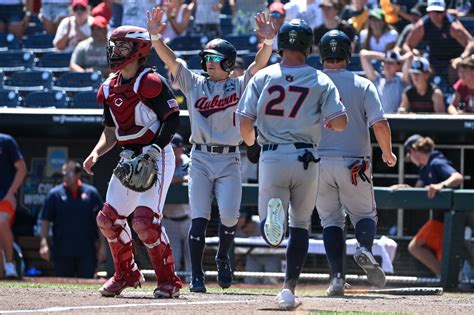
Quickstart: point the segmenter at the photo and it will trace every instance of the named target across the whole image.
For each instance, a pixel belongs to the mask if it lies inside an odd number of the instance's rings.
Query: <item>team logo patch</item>
[[[225,83],[223,88],[225,92],[230,92],[235,90],[235,83],[231,81],[229,81]]]
[[[294,44],[297,38],[297,32],[295,30],[291,30],[289,33],[289,42],[290,44]]]
[[[285,79],[287,80],[285,81],[292,82],[294,81],[294,77],[291,75],[286,75]]]
[[[171,108],[179,108],[179,105],[177,101],[175,100],[177,99],[169,99],[167,102],[168,106]]]
[[[123,103],[124,102],[122,98],[115,98],[114,102],[115,106],[120,107]]]
[[[335,52],[337,48],[337,40],[333,39],[331,39],[329,43],[332,52]]]

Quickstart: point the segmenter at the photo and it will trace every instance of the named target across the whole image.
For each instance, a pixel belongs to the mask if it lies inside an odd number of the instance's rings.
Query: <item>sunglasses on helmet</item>
[[[224,58],[223,56],[215,55],[205,55],[204,58],[205,62],[221,62]]]

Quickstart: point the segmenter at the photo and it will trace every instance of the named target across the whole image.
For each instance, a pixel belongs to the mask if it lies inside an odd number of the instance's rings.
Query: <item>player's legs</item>
[[[411,254],[429,268],[434,274],[439,275],[441,271],[442,248],[442,244],[444,232],[444,227],[443,223],[432,219],[423,225],[423,227],[418,232],[409,244],[408,249]]]
[[[334,170],[335,163],[333,158],[326,157],[322,157],[319,163],[320,169],[318,180],[317,196],[316,201],[316,206],[323,228],[323,239],[326,255],[330,268],[331,281],[327,293],[330,296],[339,296],[344,294],[344,272],[343,268],[344,246],[344,241],[343,232],[345,221],[345,214],[342,208],[339,196],[338,186],[336,180]]]
[[[64,18],[69,15],[68,8],[68,4],[46,3],[41,5],[42,7],[39,16],[43,23],[43,26],[47,33],[51,34],[55,34],[60,21]]]
[[[219,236],[219,244],[216,256],[216,262],[218,274],[217,279],[219,285],[223,288],[229,288],[232,282],[232,273],[229,256],[229,251],[234,241],[239,214],[240,204],[242,193],[240,163],[240,153],[233,153],[231,154],[223,154],[215,156],[214,160],[216,180],[215,181],[215,193],[218,205],[220,217]]]
[[[25,28],[22,23],[22,20],[24,16],[23,7],[22,3],[19,5],[3,5],[2,8],[3,9],[9,8],[6,10],[8,13],[8,23],[7,21],[8,32],[12,33],[19,38],[22,38]]]
[[[77,258],[77,277],[82,278],[86,278],[90,279],[94,278],[94,275],[96,270],[97,260],[95,256],[96,255],[85,255],[87,256],[82,256]]]
[[[188,190],[192,221],[189,233],[189,244],[192,275],[190,288],[191,292],[206,292],[204,281],[204,273],[202,263],[205,245],[205,236],[211,213],[211,204],[213,197],[213,176],[211,172],[211,162],[205,152],[197,151],[192,151],[192,158],[189,169],[189,177]]]
[[[15,266],[13,262],[13,241],[14,239],[11,227],[13,223],[13,219],[15,214],[15,210],[11,204],[7,201],[0,201],[0,255],[4,255],[4,259],[5,275],[8,278],[17,278],[18,276]]]

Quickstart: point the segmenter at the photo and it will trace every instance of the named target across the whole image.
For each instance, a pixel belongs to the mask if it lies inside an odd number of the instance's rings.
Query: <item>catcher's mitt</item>
[[[156,159],[148,153],[141,154],[126,162],[120,162],[113,171],[114,174],[126,188],[139,192],[143,192],[148,190],[156,183],[158,170],[156,164]]]
[[[261,149],[260,145],[255,141],[255,143],[251,146],[247,146],[247,156],[250,162],[255,164],[258,163],[260,157]]]

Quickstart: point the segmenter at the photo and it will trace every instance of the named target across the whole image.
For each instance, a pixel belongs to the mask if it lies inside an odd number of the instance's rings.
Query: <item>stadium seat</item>
[[[320,56],[318,55],[310,55],[307,59],[307,64],[310,66],[320,70],[322,69],[322,65],[320,61]]]
[[[197,55],[193,55],[188,61],[187,59],[187,63],[188,69],[198,69],[198,70],[202,69],[201,62],[201,56]]]
[[[100,71],[94,72],[66,72],[59,77],[56,81],[53,87],[54,90],[62,90],[68,92],[73,92],[92,91],[98,88],[102,81],[102,75]]]
[[[97,95],[97,93],[93,91],[89,91],[85,92],[80,92],[75,94],[73,99],[72,102],[71,107],[76,108],[85,108],[96,109],[101,108],[96,99]]]
[[[232,34],[233,32],[232,16],[222,15],[221,14],[220,22],[221,32],[224,34]]]
[[[462,18],[461,21],[465,28],[469,31],[471,35],[474,35],[474,19],[472,18]]]
[[[205,43],[207,42],[203,37],[199,36],[184,36],[182,37],[177,37],[170,42],[169,45],[171,49],[172,49],[179,54],[183,52],[184,51],[192,51],[201,50]]]
[[[281,61],[281,57],[277,54],[272,54],[269,60],[268,64],[271,65],[277,63],[279,63]]]
[[[360,58],[359,54],[355,53],[353,54],[352,55],[351,60],[347,67],[348,70],[351,71],[363,71],[361,64]]]
[[[0,107],[17,107],[20,103],[20,98],[18,92],[17,92],[13,90],[0,90]]]
[[[35,53],[43,53],[55,51],[53,44],[54,35],[48,34],[31,34],[33,35],[25,36],[23,39],[23,48],[26,49],[33,51]]]
[[[13,34],[11,33],[0,33],[0,51],[13,50],[17,50],[21,48],[19,39]]]
[[[13,51],[7,50],[9,51],[0,51],[0,70],[4,72],[13,72],[27,69],[32,67],[34,60],[34,56],[33,52],[26,50],[11,50]]]
[[[24,101],[23,106],[28,107],[48,107],[63,108],[67,107],[67,102],[66,93],[62,91],[43,91],[39,92],[33,92],[27,95]]]
[[[247,68],[255,59],[256,54],[254,53],[250,53],[248,54],[240,55],[240,57],[244,60],[244,64],[245,64]]]
[[[13,73],[10,77],[5,80],[3,88],[10,90],[16,90],[20,92],[24,92],[41,91],[51,88],[53,76],[51,72],[47,71],[27,70],[21,70]]]
[[[70,70],[69,65],[72,53],[66,52],[50,52],[44,54],[37,62],[33,69],[38,70],[46,71],[50,71],[54,73],[62,72],[66,72]]]
[[[4,80],[4,74],[1,70],[0,72],[0,90],[3,86]]]
[[[156,67],[157,71],[162,75],[166,75],[166,73],[167,71],[163,62],[159,57],[153,47],[150,53],[147,58],[147,65],[154,67]]]
[[[35,34],[39,34],[45,32],[43,25],[38,16],[39,15],[31,15],[27,29],[25,31],[24,35],[27,36]]]
[[[256,52],[257,50],[258,39],[256,35],[253,34],[249,35],[230,35],[223,37],[235,46],[238,51],[241,50],[248,50],[251,52]]]

